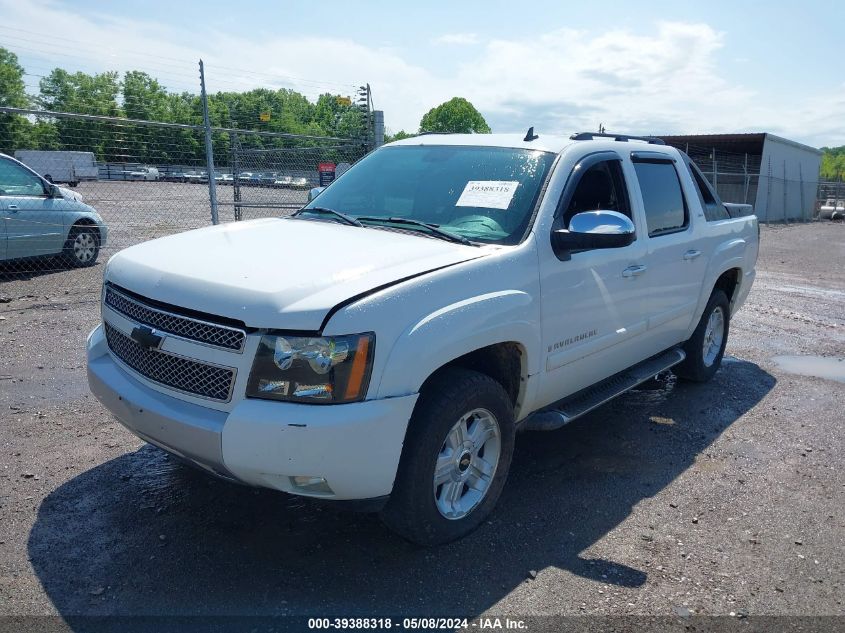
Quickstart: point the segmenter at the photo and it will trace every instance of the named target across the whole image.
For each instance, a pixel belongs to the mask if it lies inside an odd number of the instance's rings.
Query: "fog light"
[[[329,495],[334,494],[332,490],[329,486],[325,478],[321,477],[307,476],[294,476],[289,478],[294,488],[304,493],[313,494]]]

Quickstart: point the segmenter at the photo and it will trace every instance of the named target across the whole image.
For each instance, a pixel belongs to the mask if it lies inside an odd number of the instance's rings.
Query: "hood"
[[[58,187],[59,191],[63,198],[73,201],[80,202],[84,201],[82,195],[69,189],[62,187]]]
[[[162,302],[240,321],[250,327],[314,331],[319,329],[325,317],[334,306],[379,287],[446,266],[483,256],[487,249],[374,228],[362,228],[330,222],[277,218],[269,218],[203,228],[150,241],[122,250],[110,260],[105,276],[107,280],[136,293]]]

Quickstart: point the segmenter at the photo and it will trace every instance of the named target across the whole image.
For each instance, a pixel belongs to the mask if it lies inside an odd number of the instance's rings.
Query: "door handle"
[[[632,265],[622,271],[622,277],[632,277],[641,275],[647,270],[647,266],[643,265]]]
[[[683,259],[688,261],[694,259],[698,257],[702,254],[700,250],[692,249],[694,250],[689,250],[684,253]]]
[[[13,205],[9,204],[7,208],[12,211],[17,211],[19,207],[17,205]]]

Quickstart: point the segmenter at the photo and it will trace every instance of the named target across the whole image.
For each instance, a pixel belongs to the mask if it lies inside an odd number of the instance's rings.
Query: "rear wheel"
[[[72,228],[65,246],[64,253],[65,260],[72,266],[77,267],[88,267],[94,265],[98,256],[100,243],[99,240],[99,234],[96,228],[91,226],[77,225]]]
[[[405,538],[420,545],[435,545],[461,538],[478,527],[493,510],[506,481],[512,457],[514,442],[513,406],[503,386],[488,376],[461,368],[447,368],[428,382],[422,391],[408,430],[394,488],[389,501],[381,514],[386,524]]]
[[[704,311],[697,327],[693,334],[683,347],[687,357],[677,368],[676,373],[682,378],[693,381],[704,382],[710,380],[719,368],[724,354],[729,332],[730,305],[727,297],[721,289],[715,289],[712,294]]]

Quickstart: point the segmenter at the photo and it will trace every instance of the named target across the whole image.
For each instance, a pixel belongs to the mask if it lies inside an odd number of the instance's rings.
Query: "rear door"
[[[686,166],[670,156],[653,152],[634,152],[632,158],[646,223],[646,253],[645,296],[648,314],[649,337],[657,347],[668,347],[682,341],[685,337],[697,306],[708,257],[696,235],[693,213],[703,216],[699,200],[687,197],[681,183]]]
[[[63,208],[65,203],[63,199],[49,197],[42,181],[37,175],[16,162],[4,157],[0,157],[0,209],[5,227],[6,243],[6,258],[11,259],[58,253],[62,250],[66,237]]]

